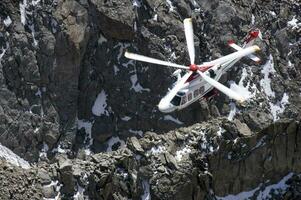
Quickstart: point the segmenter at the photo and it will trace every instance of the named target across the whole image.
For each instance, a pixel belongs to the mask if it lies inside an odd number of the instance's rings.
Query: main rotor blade
[[[199,71],[198,72],[206,82],[207,82],[213,86],[217,89],[231,98],[236,100],[240,102],[241,103],[245,101],[245,98],[240,95],[227,87],[215,80],[211,78],[203,73]]]
[[[185,66],[172,63],[156,59],[140,55],[128,52],[125,52],[125,57],[127,57],[127,58],[140,61],[145,62],[161,65],[168,66],[176,68],[185,69],[189,69],[189,67]]]
[[[164,99],[166,102],[170,102],[172,99],[177,93],[185,84],[185,83],[189,77],[190,77],[193,72],[191,71],[189,71],[189,72],[185,74],[179,82],[174,86],[172,90],[170,90],[168,94],[164,97]]]
[[[188,51],[190,59],[191,64],[194,64],[195,60],[195,53],[194,40],[193,29],[192,20],[191,18],[188,18],[184,19],[184,28],[186,40]]]
[[[200,65],[205,65],[212,66],[217,64],[221,64],[228,61],[243,57],[244,56],[245,56],[260,50],[260,48],[256,45],[249,47],[244,49],[227,55],[212,61],[206,62]]]

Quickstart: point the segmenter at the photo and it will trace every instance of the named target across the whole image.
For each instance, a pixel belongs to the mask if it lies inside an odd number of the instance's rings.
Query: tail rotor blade
[[[161,65],[168,66],[181,69],[189,69],[189,67],[168,62],[167,61],[163,61],[158,59],[148,57],[136,54],[128,52],[125,52],[124,56],[127,58],[140,61],[149,63]]]
[[[206,82],[207,82],[223,93],[231,98],[236,100],[241,103],[245,101],[245,98],[240,95],[227,87],[215,80],[211,78],[203,73],[199,71],[198,72]]]
[[[186,41],[189,55],[191,64],[194,64],[195,60],[195,54],[194,41],[193,36],[194,38],[193,30],[192,19],[190,18],[186,18],[184,21],[184,26]]]

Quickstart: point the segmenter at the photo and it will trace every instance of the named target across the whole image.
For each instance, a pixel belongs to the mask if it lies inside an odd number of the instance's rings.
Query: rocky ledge
[[[300,134],[301,126],[300,122],[292,120],[281,120],[265,128],[257,133],[250,131],[244,124],[231,122],[224,118],[221,118],[171,131],[162,135],[147,131],[143,138],[130,137],[124,147],[112,152],[95,154],[82,159],[76,158],[72,159],[65,154],[61,154],[46,162],[42,161],[32,165],[30,169],[22,170],[2,162],[0,175],[5,181],[0,182],[3,189],[0,196],[4,199],[23,199],[30,196],[34,199],[44,198],[81,199],[151,199],[206,199],[227,199],[256,198],[285,199],[300,198],[301,140]]]

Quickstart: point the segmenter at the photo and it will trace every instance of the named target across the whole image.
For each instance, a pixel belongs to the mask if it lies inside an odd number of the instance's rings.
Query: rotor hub
[[[194,72],[198,70],[198,66],[196,64],[192,64],[189,66],[189,70]]]

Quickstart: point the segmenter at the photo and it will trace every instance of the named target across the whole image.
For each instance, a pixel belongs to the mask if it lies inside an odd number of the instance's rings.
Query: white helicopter
[[[171,67],[178,68],[173,74],[178,78],[174,86],[161,100],[158,105],[159,110],[162,112],[167,113],[182,109],[201,98],[211,93],[215,88],[235,100],[241,103],[246,100],[243,96],[237,93],[220,83],[218,81],[224,73],[243,57],[247,56],[257,63],[261,60],[252,53],[261,50],[257,45],[251,46],[258,35],[261,39],[261,34],[259,30],[251,31],[245,40],[243,47],[238,46],[232,40],[228,44],[237,51],[231,54],[230,54],[209,62],[205,62],[199,65],[195,65],[195,50],[194,45],[192,19],[188,18],[184,20],[184,27],[187,46],[191,64],[187,66],[180,65],[160,60],[136,54],[128,52],[125,52],[125,57],[135,60]],[[181,77],[180,73],[183,69],[188,71],[185,75]]]

